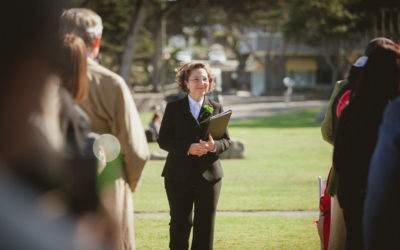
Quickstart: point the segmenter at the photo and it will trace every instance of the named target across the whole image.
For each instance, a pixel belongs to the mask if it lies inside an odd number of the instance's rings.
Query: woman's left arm
[[[214,140],[216,148],[214,153],[218,154],[217,155],[225,151],[230,147],[232,143],[229,136],[228,129],[227,129],[224,134],[224,136],[220,139]],[[223,108],[222,105],[218,104],[220,105],[215,105],[216,111],[218,111],[214,114],[222,113],[223,112]]]

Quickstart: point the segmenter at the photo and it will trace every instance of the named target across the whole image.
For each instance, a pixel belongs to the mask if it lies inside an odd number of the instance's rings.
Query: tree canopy
[[[394,40],[399,39],[400,29],[399,25],[400,11],[400,1],[386,0],[381,1],[375,0],[294,0],[289,3],[290,9],[290,17],[283,27],[283,30],[286,40],[302,43],[321,48],[322,53],[333,71],[332,84],[335,82],[337,76],[343,78],[351,62],[351,52],[358,43],[363,40],[365,44],[374,37],[379,36],[387,36]]]
[[[318,47],[329,44],[337,45],[347,41],[355,41],[361,36],[387,35],[389,31],[399,34],[399,12],[400,4],[398,0],[254,0],[242,1],[220,0],[79,0],[72,0],[71,7],[85,7],[90,8],[97,12],[103,19],[104,29],[102,44],[102,62],[115,71],[119,71],[121,65],[133,62],[133,66],[127,65],[129,71],[133,67],[143,67],[142,71],[136,70],[132,71],[130,83],[144,82],[157,84],[161,81],[159,72],[164,65],[164,47],[168,36],[179,34],[187,35],[188,26],[199,44],[201,39],[210,36],[209,30],[216,25],[224,27],[217,32],[211,34],[212,38],[235,51],[238,47],[238,41],[245,38],[242,34],[244,29],[250,27],[272,32],[283,31],[287,40],[303,43]],[[136,27],[133,26],[140,14],[143,21]],[[145,2],[145,12],[140,12],[138,8],[143,8]],[[241,55],[234,53],[238,59]],[[398,11],[391,14],[393,9]]]

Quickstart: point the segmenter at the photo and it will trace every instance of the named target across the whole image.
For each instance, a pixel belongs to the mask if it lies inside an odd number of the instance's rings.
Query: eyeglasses
[[[209,80],[208,78],[204,78],[200,79],[198,78],[195,78],[191,79],[187,79],[190,81],[195,83],[206,82],[207,82],[208,84]]]

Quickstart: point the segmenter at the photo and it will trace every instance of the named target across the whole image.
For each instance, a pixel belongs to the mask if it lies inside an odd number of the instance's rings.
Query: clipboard
[[[213,139],[221,139],[224,135],[227,129],[232,112],[231,108],[227,110],[211,117],[210,118],[206,131],[203,138],[204,140],[208,140],[208,134],[212,135]]]

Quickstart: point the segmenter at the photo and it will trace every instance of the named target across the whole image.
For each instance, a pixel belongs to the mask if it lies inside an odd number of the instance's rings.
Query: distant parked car
[[[213,50],[208,53],[209,62],[210,61],[212,63],[222,63],[226,62],[226,56],[224,51],[222,50]]]
[[[192,52],[189,50],[182,50],[178,52],[177,51],[176,58],[176,59],[182,62],[190,62],[192,59]]]

